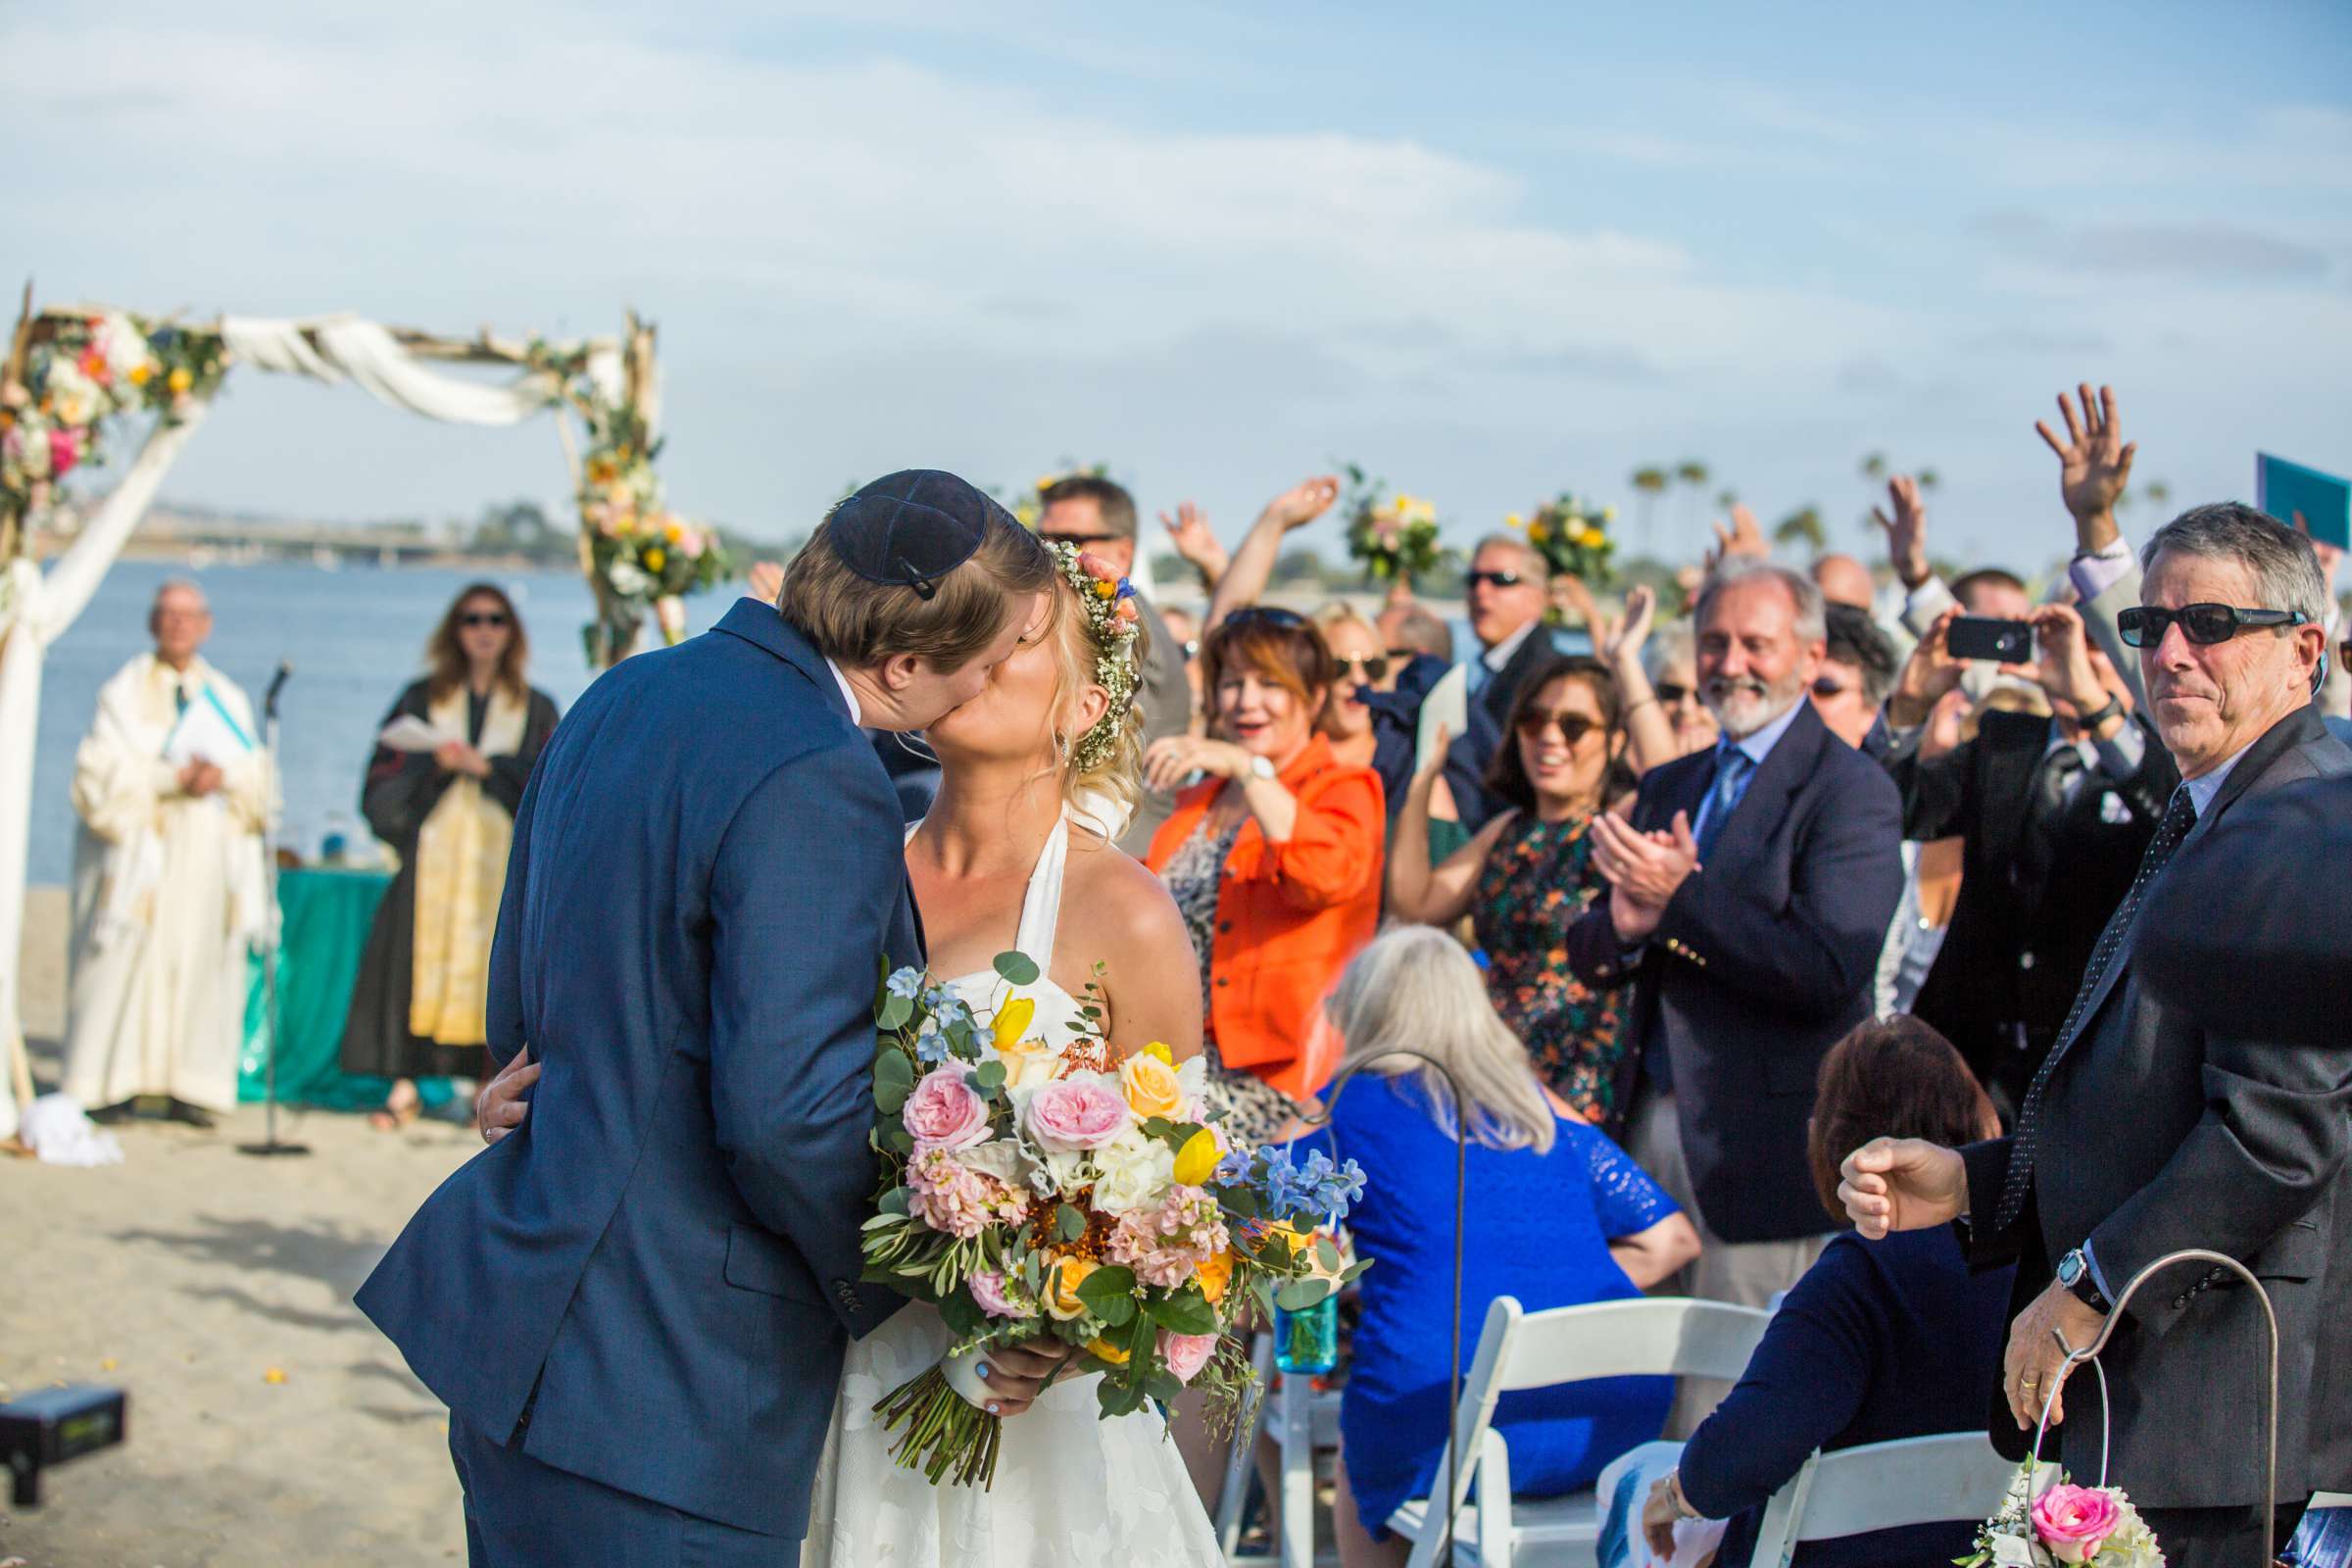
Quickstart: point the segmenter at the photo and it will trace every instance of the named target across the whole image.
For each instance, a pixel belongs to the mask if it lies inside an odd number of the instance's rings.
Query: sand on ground
[[[481,1147],[469,1129],[425,1119],[399,1133],[376,1133],[360,1116],[281,1111],[280,1137],[311,1145],[309,1158],[255,1158],[235,1147],[263,1136],[262,1107],[245,1106],[212,1133],[150,1121],[118,1126],[124,1164],[82,1170],[0,1157],[0,1400],[59,1383],[112,1384],[128,1391],[127,1443],[46,1474],[42,1507],[13,1511],[0,1489],[0,1561],[15,1556],[40,1568],[356,1564],[438,1568],[466,1557],[459,1493],[447,1456],[445,1407],[408,1372],[398,1351],[350,1304],[352,1296],[410,1215],[447,1174]],[[51,1078],[55,1062],[36,1052],[36,1072]]]

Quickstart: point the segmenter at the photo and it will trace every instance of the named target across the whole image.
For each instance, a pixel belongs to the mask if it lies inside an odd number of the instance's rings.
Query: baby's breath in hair
[[[1072,746],[1071,765],[1082,774],[1100,764],[1121,732],[1141,680],[1136,654],[1140,615],[1132,584],[1105,566],[1099,558],[1081,552],[1066,542],[1050,542],[1062,574],[1076,592],[1096,653],[1095,678],[1110,698],[1102,717]]]

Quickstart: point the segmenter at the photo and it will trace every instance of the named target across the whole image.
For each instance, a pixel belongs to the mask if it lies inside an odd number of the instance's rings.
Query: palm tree
[[[1665,468],[1654,466],[1645,466],[1634,471],[1628,481],[1641,498],[1641,523],[1643,555],[1655,555],[1653,520],[1657,498],[1669,487],[1669,475]]]
[[[1921,490],[1931,492],[1936,489],[1939,483],[1939,475],[1934,467],[1922,467],[1916,475],[1915,482]]]
[[[1776,545],[1805,544],[1811,553],[1818,554],[1825,548],[1826,536],[1820,513],[1816,507],[1809,505],[1780,520],[1773,529],[1772,538]]]
[[[1887,465],[1884,454],[1873,452],[1865,456],[1860,462],[1860,473],[1865,479],[1875,482],[1885,478],[1887,471]]]
[[[1696,460],[1686,459],[1675,466],[1675,479],[1689,491],[1690,502],[1686,509],[1688,526],[1694,532],[1699,520],[1696,514],[1700,502],[1700,491],[1710,477],[1706,465]]]

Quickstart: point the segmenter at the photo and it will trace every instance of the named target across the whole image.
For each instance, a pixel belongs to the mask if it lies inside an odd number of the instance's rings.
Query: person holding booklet
[[[140,1099],[159,1099],[169,1116],[203,1127],[234,1107],[249,947],[266,929],[268,897],[261,836],[268,810],[270,775],[247,695],[199,656],[213,623],[204,595],[191,581],[172,580],[160,587],[149,615],[155,650],[135,657],[101,689],[95,721],[76,754],[71,797],[80,821],[73,892],[73,960],[63,1090],[105,1121],[126,1116]]]
[[[340,1055],[345,1071],[393,1079],[387,1102],[369,1118],[379,1130],[397,1130],[420,1113],[416,1078],[478,1074],[483,1064],[488,967],[514,816],[535,760],[558,723],[555,701],[525,683],[529,645],[518,612],[501,588],[477,582],[459,593],[425,647],[429,673],[405,688],[387,714],[367,772],[361,808],[372,831],[397,854],[400,868],[375,915],[352,997]]]

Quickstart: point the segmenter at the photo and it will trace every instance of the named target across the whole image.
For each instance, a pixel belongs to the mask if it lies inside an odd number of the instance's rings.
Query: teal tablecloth
[[[344,1074],[339,1065],[339,1053],[352,993],[374,913],[392,879],[386,872],[304,868],[281,872],[278,881],[282,941],[278,972],[278,1008],[282,1031],[276,1066],[278,1100],[350,1111],[382,1105],[391,1084],[388,1079]],[[239,1073],[239,1100],[252,1102],[264,1100],[268,1029],[264,973],[259,956],[253,958]],[[428,1105],[446,1102],[452,1096],[448,1079],[422,1080],[419,1093]]]

